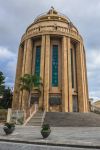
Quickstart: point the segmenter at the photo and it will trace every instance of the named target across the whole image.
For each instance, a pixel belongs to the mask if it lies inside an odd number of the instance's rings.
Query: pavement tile
[[[16,126],[16,128],[13,134],[6,136],[3,130],[3,126],[0,126],[0,140],[11,141],[21,142],[28,143],[46,144],[53,145],[72,145],[94,146],[100,147],[100,127],[51,127],[51,133],[49,137],[45,140],[42,137],[40,131],[41,131],[41,127],[25,126]]]

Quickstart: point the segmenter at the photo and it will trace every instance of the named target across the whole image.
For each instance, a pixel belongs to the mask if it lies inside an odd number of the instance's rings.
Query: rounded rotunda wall
[[[78,41],[82,41],[82,38],[77,29],[69,19],[69,18],[66,17],[60,14],[56,11],[53,9],[49,10],[49,12],[44,15],[42,15],[36,18],[32,24],[27,28],[25,34],[22,36],[21,43],[25,40],[29,38],[30,38],[41,35],[45,34],[49,34],[53,35],[51,34],[64,35],[70,37]]]

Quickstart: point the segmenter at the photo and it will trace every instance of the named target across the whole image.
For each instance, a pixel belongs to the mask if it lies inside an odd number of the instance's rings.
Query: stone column
[[[45,35],[42,35],[41,49],[41,60],[40,65],[41,63],[40,68],[40,76],[42,80],[43,86],[41,90],[41,97],[39,99],[39,107],[40,109],[43,108],[43,102],[44,98],[43,94],[44,96],[43,90],[44,92],[44,61],[45,57],[44,59],[45,49]]]
[[[27,41],[28,40],[24,41],[24,51],[23,58],[22,62],[23,60],[22,65],[22,72],[21,76],[23,76],[25,73],[25,67],[26,55],[27,45]],[[22,99],[23,93],[23,91],[20,91],[19,100],[19,109],[23,109],[22,106],[24,106],[24,100]]]
[[[19,48],[18,57],[17,65],[16,74],[15,84],[14,91],[13,101],[12,106],[13,109],[18,109],[19,107],[18,108],[19,100],[20,88],[19,87],[20,79],[22,71],[22,67],[23,55],[23,48],[20,44]]]
[[[76,56],[77,60],[76,58],[77,70],[77,79],[78,93],[78,100],[79,108],[79,112],[86,112],[85,105],[85,98],[86,100],[85,92],[84,81],[85,83],[84,77],[84,73],[83,60],[82,49],[82,45],[83,44],[79,43],[78,42],[76,52]]]
[[[62,38],[62,111],[64,112],[68,112],[69,108],[67,107],[69,107],[68,104],[68,66],[67,51],[68,51],[67,46],[67,40],[65,36]]]
[[[88,84],[87,73],[86,60],[85,49],[83,47],[84,53],[84,62],[85,70],[85,74],[86,86],[87,99],[86,100],[87,106],[86,111],[89,112],[90,110],[89,97]]]
[[[24,74],[31,74],[32,72],[32,54],[33,44],[31,39],[29,39],[27,40],[26,53],[25,65],[24,70]],[[23,102],[24,102],[22,107],[25,109],[27,109],[29,105],[29,100],[28,102],[29,96],[29,95],[28,91],[24,90],[23,89],[23,94],[22,98]]]
[[[47,112],[48,112],[49,108],[49,70],[50,56],[50,36],[48,35],[46,35],[46,41],[45,54],[45,69],[44,82],[44,107]]]
[[[83,77],[84,91],[84,103],[85,107],[84,105],[85,112],[88,112],[89,108],[88,107],[88,90],[87,79],[86,66],[86,61],[85,56],[86,58],[85,54],[84,47],[82,43],[82,54],[83,68]]]
[[[68,93],[69,107],[69,112],[73,112],[73,105],[72,92],[72,80],[71,67],[71,45],[70,47],[71,43],[69,36],[67,39],[67,52],[68,66]]]

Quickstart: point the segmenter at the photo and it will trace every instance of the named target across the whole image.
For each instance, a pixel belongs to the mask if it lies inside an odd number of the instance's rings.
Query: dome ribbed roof
[[[77,32],[78,32],[77,28],[75,27],[68,17],[61,13],[57,11],[52,7],[51,8],[48,12],[41,14],[38,16],[36,18],[32,24],[28,26],[27,30],[26,31],[32,26],[37,23],[41,22],[45,21],[43,22],[48,21],[55,21],[64,22],[68,24],[69,24],[70,27],[74,27]]]
[[[34,23],[47,20],[48,19],[49,20],[53,20],[51,19],[55,20],[58,20],[70,23],[71,22],[69,18],[66,16],[58,12],[52,7],[51,8],[48,12],[47,12],[40,15],[34,20]]]

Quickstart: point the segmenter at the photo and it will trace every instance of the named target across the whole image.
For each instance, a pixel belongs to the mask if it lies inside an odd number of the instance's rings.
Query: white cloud
[[[87,58],[88,68],[89,70],[100,69],[100,50],[95,49],[93,50],[89,50],[87,53]]]
[[[16,53],[13,53],[13,52],[9,50],[5,47],[0,46],[0,72],[1,70],[4,74],[6,78],[5,81],[6,86],[8,86],[12,87],[14,84],[15,75],[16,69],[16,62],[17,58],[16,57]]]
[[[100,100],[100,93],[99,95],[100,91],[91,91],[90,94],[90,99],[91,97],[95,100],[93,101]]]
[[[89,49],[87,52],[87,63],[88,77],[89,92],[90,97],[94,98],[94,100],[100,100],[100,74],[99,76],[100,72],[100,49],[96,49],[96,48],[94,49]]]
[[[0,59],[11,59],[15,58],[15,54],[9,50],[7,48],[3,47],[0,46]]]

